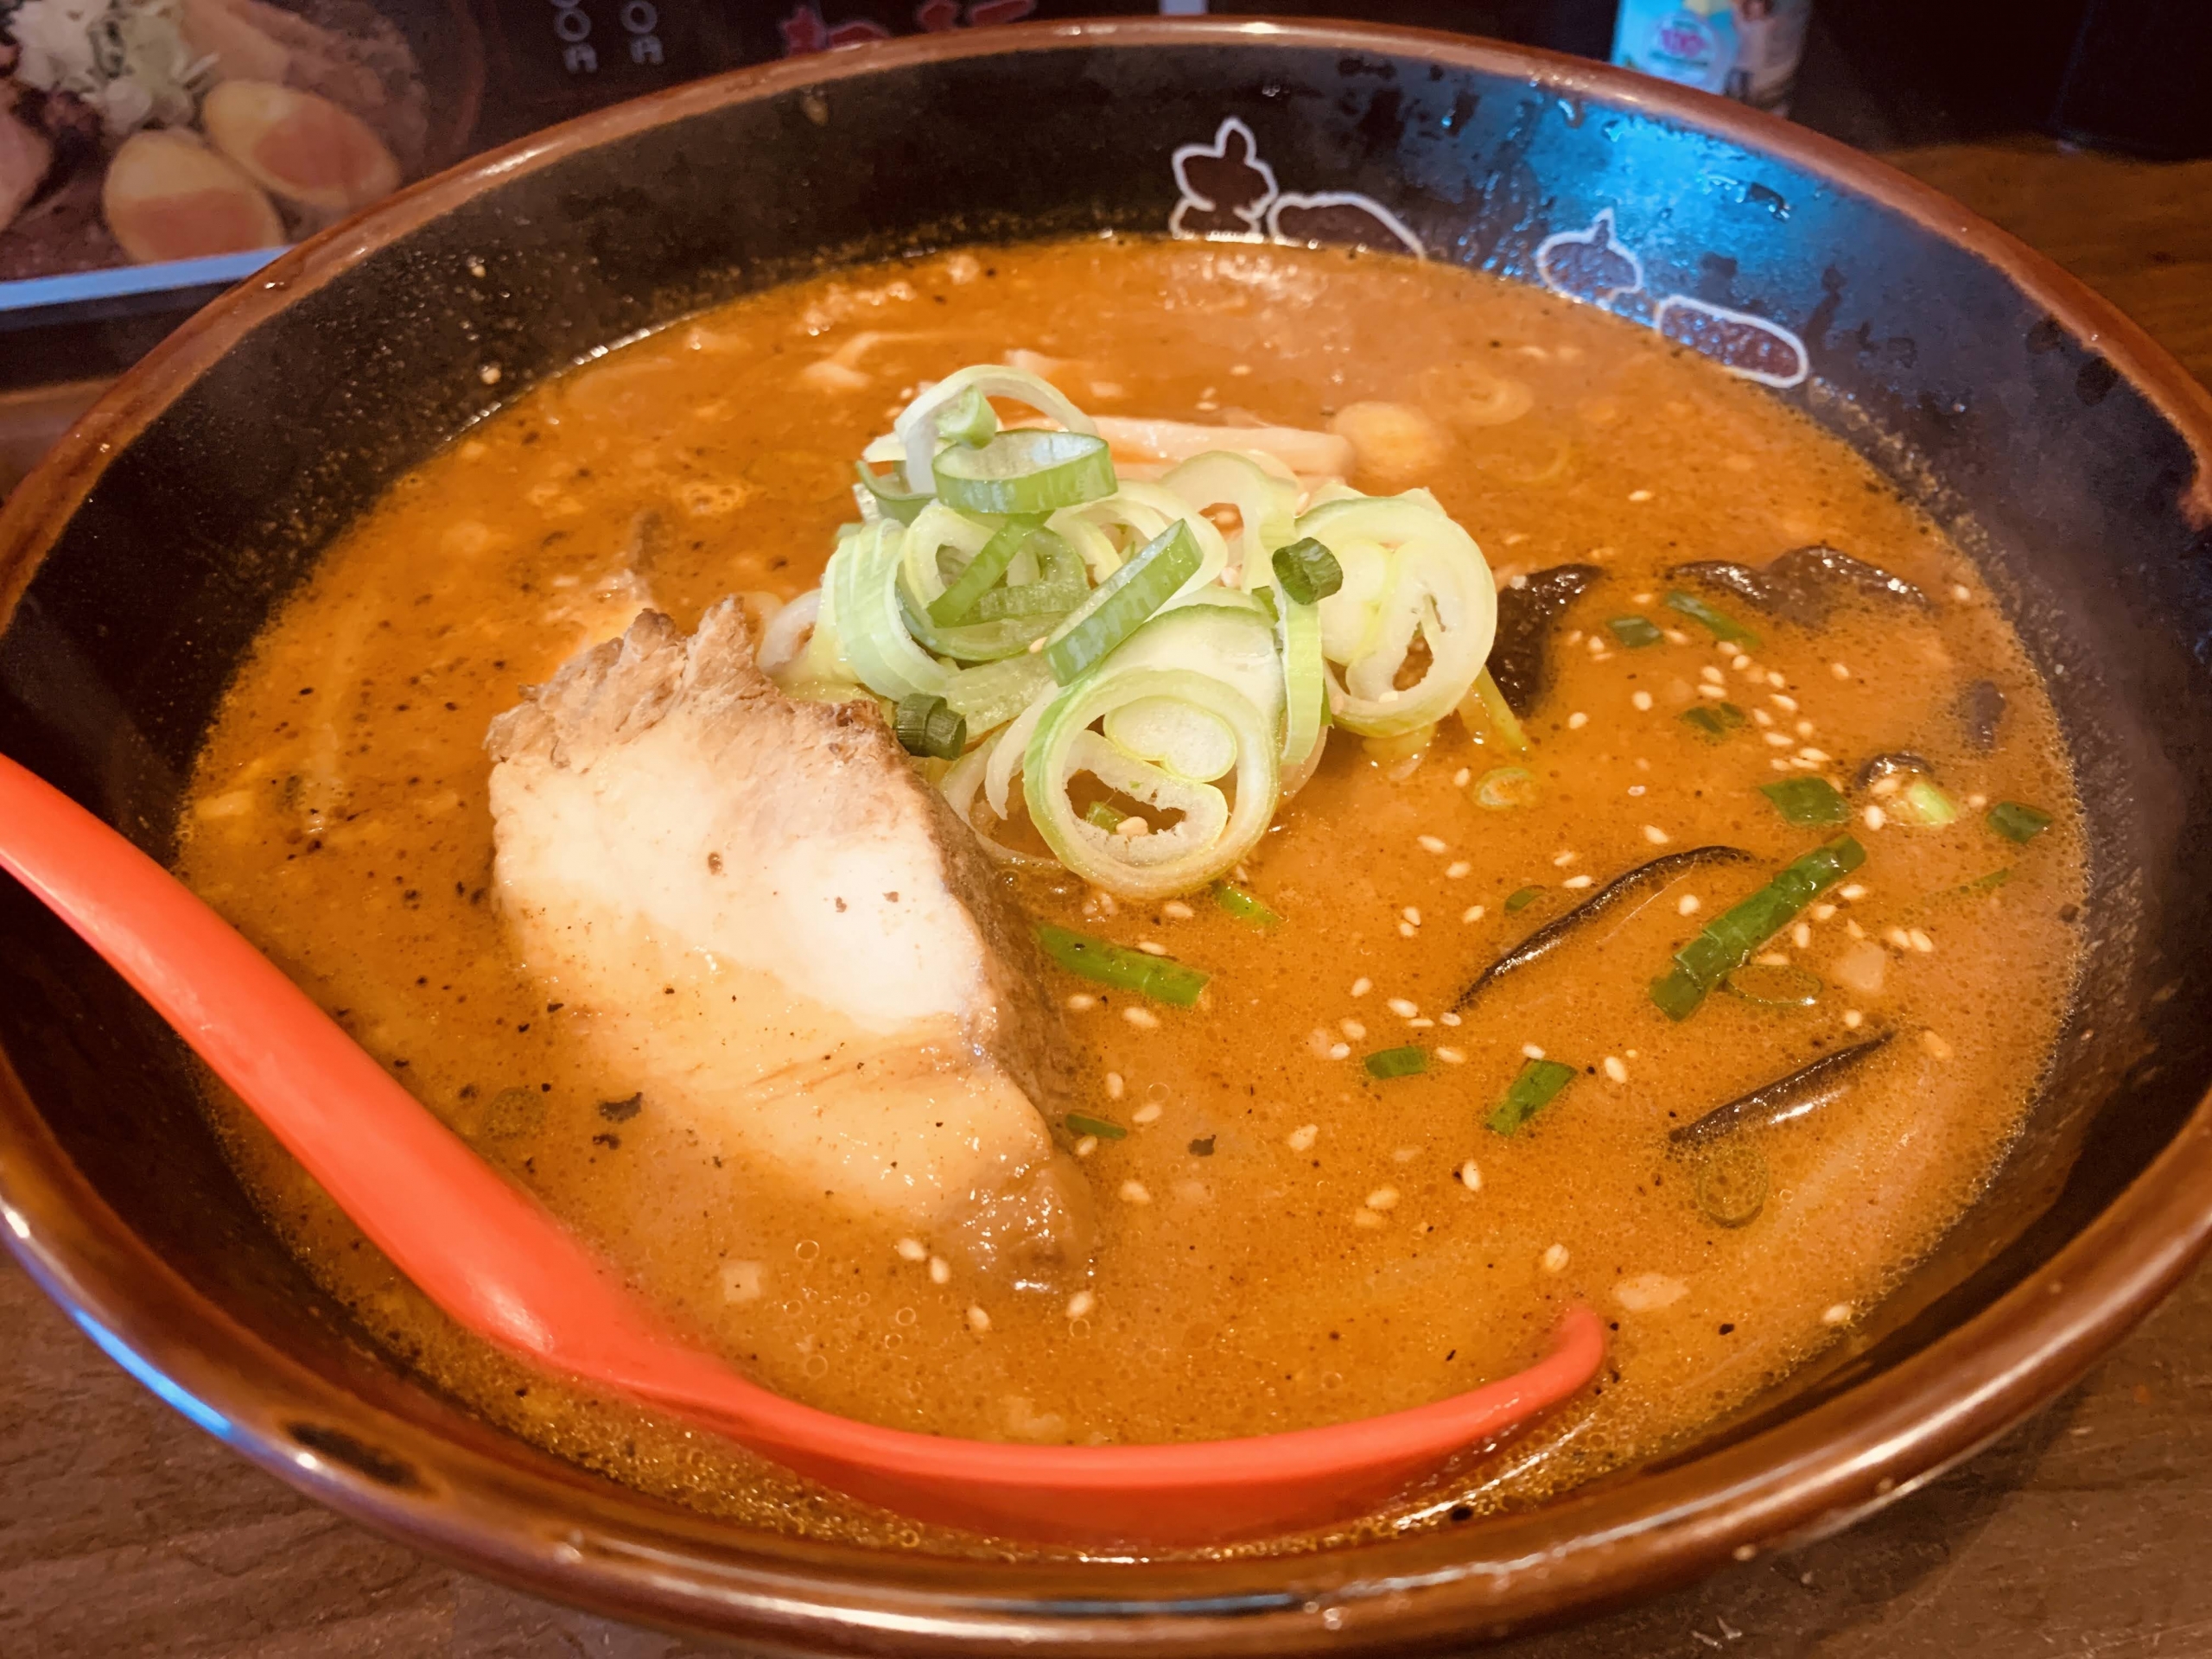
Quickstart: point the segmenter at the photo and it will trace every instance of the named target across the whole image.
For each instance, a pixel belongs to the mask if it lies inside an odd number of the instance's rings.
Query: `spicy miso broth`
[[[1974,566],[1852,452],[1755,387],[1619,321],[1466,272],[1339,251],[1108,240],[952,253],[774,289],[665,329],[531,390],[402,480],[277,615],[222,706],[187,808],[181,873],[483,1156],[543,1198],[686,1330],[771,1388],[842,1414],[945,1434],[1071,1444],[1198,1440],[1321,1425],[1422,1403],[1526,1367],[1572,1302],[1601,1313],[1611,1351],[1598,1383],[1418,1512],[1527,1501],[1665,1450],[1848,1335],[1975,1198],[2013,1136],[2051,1050],[2074,976],[2083,848],[2050,707]],[[397,1353],[494,1422],[634,1484],[762,1525],[963,1548],[820,1493],[707,1436],[527,1370],[454,1329],[393,1271],[233,1102],[209,1104],[250,1189],[313,1274]],[[783,849],[685,843],[686,803],[759,787],[824,729],[810,712],[842,702],[877,734],[863,759],[891,817],[816,823]],[[957,940],[997,989],[997,1068],[959,1096],[960,1145],[934,1116],[972,1024],[902,1047],[836,983],[877,974],[875,916],[894,942]],[[698,677],[711,635],[765,728],[730,747],[721,704],[697,715],[698,741],[620,753],[625,804],[574,789],[584,700],[616,698],[656,651]],[[784,952],[866,1071],[795,1072],[729,1009],[781,973]],[[777,921],[790,894],[729,890],[755,855],[823,868],[823,925]],[[1092,721],[1058,702],[1148,650],[1153,692]],[[869,621],[860,579],[816,595],[830,555],[881,557],[894,602]],[[1217,447],[1268,481],[1239,505],[1186,482]],[[1419,537],[1462,562],[1393,623]],[[706,937],[715,905],[773,935],[745,967]],[[988,779],[988,749],[1023,715],[1007,756],[1065,753],[1052,778]],[[1102,436],[1034,404],[986,364],[1037,378]],[[871,1146],[865,1128],[928,1099],[913,1140]],[[933,858],[959,873],[934,919],[912,916]],[[949,518],[920,518],[915,466],[931,468]],[[1032,639],[982,662],[929,645]],[[1004,1181],[961,1163],[1000,1136]],[[931,524],[946,537],[926,562],[898,557]],[[1249,673],[1242,702],[1188,685]],[[849,896],[843,871],[907,869]],[[791,1138],[810,1110],[844,1138]],[[1442,685],[1470,649],[1484,676]]]

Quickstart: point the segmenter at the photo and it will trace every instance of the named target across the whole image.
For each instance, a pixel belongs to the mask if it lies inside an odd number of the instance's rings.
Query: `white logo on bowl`
[[[1186,143],[1173,151],[1172,166],[1180,194],[1169,219],[1169,232],[1175,237],[1300,245],[1344,245],[1393,249],[1426,258],[1426,251],[1417,236],[1399,218],[1370,196],[1351,191],[1286,192],[1280,188],[1274,170],[1260,156],[1256,137],[1244,122],[1234,116],[1222,120],[1211,143]]]
[[[1538,245],[1534,262],[1540,279],[1555,293],[1647,324],[1667,338],[1700,353],[1732,374],[1781,389],[1794,387],[1808,378],[1810,359],[1800,335],[1769,319],[1684,295],[1649,293],[1641,257],[1618,238],[1614,209],[1602,209],[1586,229],[1553,233]]]

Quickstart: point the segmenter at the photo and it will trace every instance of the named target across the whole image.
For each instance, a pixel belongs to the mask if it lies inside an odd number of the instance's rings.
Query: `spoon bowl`
[[[22,881],[149,1001],[400,1271],[456,1322],[511,1354],[714,1429],[823,1484],[912,1516],[999,1535],[1084,1547],[1196,1547],[1319,1526],[1366,1510],[1460,1454],[1485,1448],[1514,1427],[1587,1387],[1605,1357],[1601,1323],[1581,1306],[1561,1317],[1550,1354],[1526,1370],[1427,1406],[1350,1423],[1225,1441],[1116,1446],[1032,1446],[938,1437],[867,1424],[803,1405],[762,1388],[663,1327],[555,1217],[476,1156],[267,959],[149,856],[14,760],[0,755],[0,865]]]

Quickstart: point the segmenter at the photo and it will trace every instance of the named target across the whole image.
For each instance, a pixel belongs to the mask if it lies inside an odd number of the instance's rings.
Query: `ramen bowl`
[[[423,184],[291,254],[198,317],[116,387],[0,512],[0,745],[161,856],[216,702],[264,624],[337,535],[404,471],[521,390],[623,340],[721,301],[830,267],[965,244],[1103,232],[1360,246],[1485,270],[1613,314],[1758,384],[1858,448],[1976,558],[2044,678],[2065,731],[2088,819],[2083,976],[2023,1132],[1974,1207],[1846,1342],[1673,1455],[1527,1509],[1338,1548],[1178,1560],[955,1559],[753,1531],[637,1493],[486,1425],[410,1372],[314,1285],[247,1200],[207,1123],[184,1049],[77,941],[12,886],[0,896],[0,1192],[10,1246],[105,1351],[193,1421],[342,1513],[478,1571],[607,1612],[819,1651],[1408,1652],[1565,1618],[1840,1528],[1971,1452],[2075,1379],[2171,1287],[2212,1239],[2212,1043],[2205,1030],[2212,735],[2212,399],[2107,304],[1956,205],[1841,147],[1736,107],[1597,67],[1446,37],[1377,29],[1217,22],[994,29],[836,53],[701,83],[591,117]]]

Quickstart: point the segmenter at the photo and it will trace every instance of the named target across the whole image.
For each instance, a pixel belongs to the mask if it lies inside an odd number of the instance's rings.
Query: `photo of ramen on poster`
[[[192,289],[238,280],[283,247],[477,151],[588,110],[729,67],[912,33],[983,27],[1046,16],[1205,10],[1202,0],[0,0],[0,314]]]

